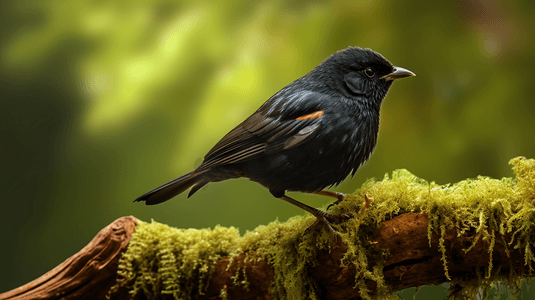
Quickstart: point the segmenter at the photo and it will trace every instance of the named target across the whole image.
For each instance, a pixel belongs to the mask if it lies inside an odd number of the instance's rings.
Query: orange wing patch
[[[300,117],[296,118],[296,120],[301,120],[316,119],[322,117],[324,115],[324,111],[317,111],[315,112],[310,114],[304,115]]]

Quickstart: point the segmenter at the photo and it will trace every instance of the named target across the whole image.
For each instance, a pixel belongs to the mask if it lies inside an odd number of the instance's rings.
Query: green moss
[[[459,299],[473,299],[477,293],[485,293],[496,282],[506,283],[514,292],[519,289],[522,278],[512,273],[507,276],[499,275],[498,268],[492,265],[493,245],[507,233],[513,233],[513,238],[507,246],[524,251],[526,264],[532,272],[535,259],[532,247],[535,218],[535,159],[516,158],[510,161],[517,178],[492,179],[483,176],[449,185],[441,185],[418,178],[406,170],[398,170],[380,180],[369,180],[354,194],[349,196],[334,208],[335,212],[358,212],[364,203],[365,194],[375,199],[361,220],[354,218],[338,225],[339,234],[348,247],[340,263],[345,266],[354,265],[356,269],[356,286],[364,299],[372,299],[371,293],[365,285],[365,281],[376,281],[378,288],[377,298],[383,299],[396,298],[390,291],[384,280],[382,271],[385,254],[371,251],[373,232],[386,220],[406,212],[428,212],[429,218],[428,237],[434,232],[441,236],[439,243],[445,274],[449,279],[447,258],[445,254],[444,237],[447,230],[455,229],[459,236],[474,228],[477,232],[474,241],[465,251],[469,251],[478,240],[484,240],[489,246],[488,251],[491,257],[487,269],[475,279],[452,278],[450,292],[452,297]],[[190,293],[204,291],[213,271],[214,262],[224,257],[246,253],[253,259],[261,257],[274,267],[275,277],[271,288],[273,299],[317,299],[315,283],[307,276],[307,270],[316,264],[315,258],[318,251],[329,248],[333,241],[328,232],[319,227],[308,234],[302,233],[315,219],[309,215],[305,217],[295,217],[283,223],[275,222],[257,228],[241,237],[236,229],[217,227],[212,230],[174,229],[155,222],[139,224],[127,250],[120,263],[118,286],[128,286],[133,296],[143,293],[150,299],[160,294],[171,294],[177,299],[189,299]],[[244,279],[242,284],[247,284],[241,269],[235,278]],[[221,296],[226,298],[226,290],[221,290]]]
[[[137,226],[127,250],[121,259],[118,272],[119,278],[118,283],[115,288],[124,285],[128,286],[132,295],[144,294],[148,299],[154,299],[161,294],[168,294],[173,295],[175,299],[188,299],[195,287],[201,295],[210,278],[213,266],[217,260],[232,254],[240,238],[239,231],[233,227],[227,228],[217,226],[213,230],[205,229],[200,230],[192,229],[187,230],[171,228],[167,226],[153,221],[152,223],[140,222]]]

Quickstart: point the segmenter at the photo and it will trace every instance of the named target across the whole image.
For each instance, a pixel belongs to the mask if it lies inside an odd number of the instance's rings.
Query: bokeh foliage
[[[361,168],[353,180],[347,180],[336,190],[351,193],[369,177],[380,177],[394,169],[405,168],[419,176],[443,184],[482,175],[498,178],[512,175],[506,161],[518,155],[534,158],[535,140],[533,136],[535,110],[533,76],[535,65],[534,1],[441,2],[437,1],[264,1],[110,1],[8,0],[0,2],[0,128],[2,135],[2,178],[0,188],[4,214],[1,221],[0,291],[6,291],[40,276],[83,247],[100,229],[122,215],[133,215],[145,221],[154,220],[180,228],[203,228],[218,225],[239,227],[242,232],[278,218],[284,220],[303,211],[273,198],[265,189],[244,179],[209,185],[187,202],[183,196],[153,208],[131,203],[135,197],[192,169],[215,142],[283,86],[306,73],[331,54],[350,45],[373,48],[395,64],[412,70],[418,76],[395,83],[384,103],[378,147],[368,164]],[[325,198],[296,194],[297,198],[317,207],[327,203]]]

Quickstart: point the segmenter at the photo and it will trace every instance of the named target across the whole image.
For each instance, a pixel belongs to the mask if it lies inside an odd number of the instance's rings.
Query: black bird
[[[346,214],[333,214],[313,208],[285,195],[286,191],[295,191],[318,194],[333,197],[341,201],[345,194],[322,190],[342,182],[349,174],[354,175],[361,164],[368,160],[376,145],[379,125],[381,103],[394,80],[416,75],[410,71],[393,65],[379,53],[357,47],[349,47],[332,55],[307,74],[291,83],[271,97],[253,114],[222,138],[206,155],[198,168],[139,197],[134,201],[145,201],[147,205],[157,204],[170,199],[190,188],[189,197],[208,183],[241,177],[245,177],[266,187],[274,197],[284,200],[309,212],[317,218],[315,224],[322,221],[333,234],[337,232],[329,225],[336,220],[351,218]]]

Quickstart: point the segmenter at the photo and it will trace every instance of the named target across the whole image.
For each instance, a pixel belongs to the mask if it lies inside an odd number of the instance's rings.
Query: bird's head
[[[325,83],[325,87],[335,93],[340,93],[345,97],[353,99],[358,98],[360,99],[365,98],[380,104],[394,80],[415,75],[414,73],[406,69],[394,66],[385,58],[380,54],[370,49],[363,49],[359,47],[350,47],[333,54],[311,72],[310,75]]]

